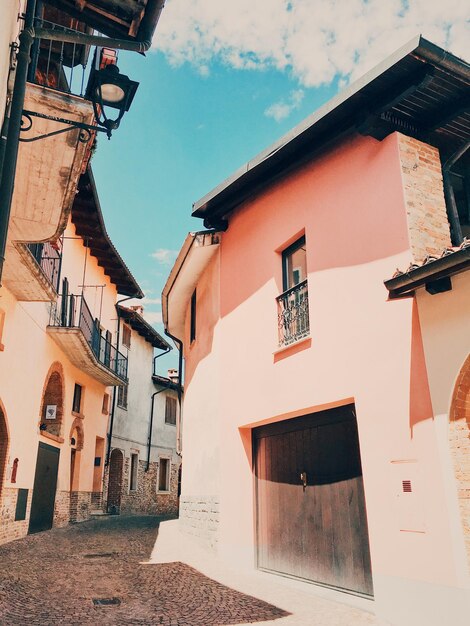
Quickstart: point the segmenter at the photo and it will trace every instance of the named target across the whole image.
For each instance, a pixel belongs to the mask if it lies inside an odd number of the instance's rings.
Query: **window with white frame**
[[[159,461],[158,487],[158,491],[163,491],[168,492],[170,489],[170,459],[166,458],[160,458]]]

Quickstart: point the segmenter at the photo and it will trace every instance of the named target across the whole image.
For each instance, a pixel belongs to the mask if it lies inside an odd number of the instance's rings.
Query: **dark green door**
[[[43,443],[39,443],[34,485],[29,526],[29,533],[33,533],[50,529],[53,523],[53,519],[57,480],[59,458],[60,450],[52,446]]]

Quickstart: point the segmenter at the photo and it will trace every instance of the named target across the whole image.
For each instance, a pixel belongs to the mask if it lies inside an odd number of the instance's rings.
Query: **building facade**
[[[128,358],[128,383],[117,388],[111,437],[111,452],[105,475],[106,495],[105,499],[107,512],[113,514],[130,514],[141,513],[174,517],[178,514],[181,457],[178,450],[179,428],[179,413],[178,376],[175,370],[170,370],[168,378],[156,374],[157,358],[168,352],[172,347],[144,320],[142,307],[127,308],[120,305],[118,309],[122,323],[120,337],[120,349]],[[155,355],[155,350],[161,351]]]
[[[117,349],[118,319],[115,306],[118,295],[141,298],[143,294],[107,235],[89,162],[97,133],[105,130],[99,125],[91,98],[82,92],[87,83],[90,44],[106,43],[98,38],[89,39],[93,30],[120,39],[116,47],[139,50],[148,47],[162,7],[160,0],[151,0],[145,8],[132,1],[124,18],[112,0],[100,1],[99,18],[93,0],[79,11],[62,1],[8,0],[2,4],[0,31],[0,121],[2,125],[0,154],[0,543],[37,531],[88,518],[90,511],[100,505],[111,388],[127,382],[127,358]],[[57,33],[67,31],[68,42],[57,41]],[[76,95],[77,75],[81,84]]]
[[[211,230],[188,235],[163,291],[163,315],[167,330],[183,342],[185,361],[184,471],[179,528],[229,563],[298,579],[337,590],[339,599],[351,593],[370,600],[370,609],[394,626],[466,625],[470,607],[469,560],[464,546],[468,533],[468,458],[460,445],[458,469],[452,463],[452,392],[458,372],[470,352],[470,342],[463,330],[468,321],[468,290],[463,287],[442,297],[454,298],[459,330],[453,328],[452,316],[435,284],[417,297],[393,297],[388,283],[397,268],[418,268],[448,249],[447,256],[457,251],[465,217],[448,202],[451,194],[459,195],[448,161],[468,140],[469,118],[462,103],[468,96],[469,65],[419,37],[333,100],[195,204],[194,214]],[[468,441],[466,373],[461,373],[457,397],[459,441]],[[451,334],[455,349],[447,366]]]

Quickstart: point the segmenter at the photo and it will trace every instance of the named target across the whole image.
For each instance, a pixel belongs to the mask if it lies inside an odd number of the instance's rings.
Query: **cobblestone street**
[[[0,626],[27,625],[138,624],[172,626],[219,626],[254,623],[283,625],[292,624],[327,626],[347,626],[376,624],[375,618],[369,613],[318,598],[313,600],[313,607],[305,617],[305,609],[312,600],[301,595],[293,604],[301,606],[304,612],[300,615],[226,586],[208,577],[177,559],[162,563],[149,562],[160,522],[158,517],[116,517],[98,519],[64,528],[36,534],[0,547]],[[270,585],[271,595],[276,596],[276,581]],[[262,589],[257,588],[255,595],[262,595]],[[170,542],[164,541],[167,550]]]
[[[286,615],[282,610],[223,586],[182,563],[147,565],[139,563],[149,558],[156,537],[158,517],[114,517],[96,520],[30,536],[26,538],[0,547],[0,622],[2,626],[32,624],[155,624],[167,626],[201,626],[234,624],[262,621]]]

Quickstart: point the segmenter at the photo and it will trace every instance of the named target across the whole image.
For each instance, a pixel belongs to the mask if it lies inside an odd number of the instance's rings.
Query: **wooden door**
[[[257,503],[257,552],[259,568],[284,574],[365,595],[373,594],[367,525],[357,427],[352,405],[265,426],[254,430],[254,450]]]
[[[54,508],[57,482],[58,467],[60,451],[59,449],[43,443],[39,443],[34,484],[29,527],[29,533],[33,533],[50,529],[53,523]]]

